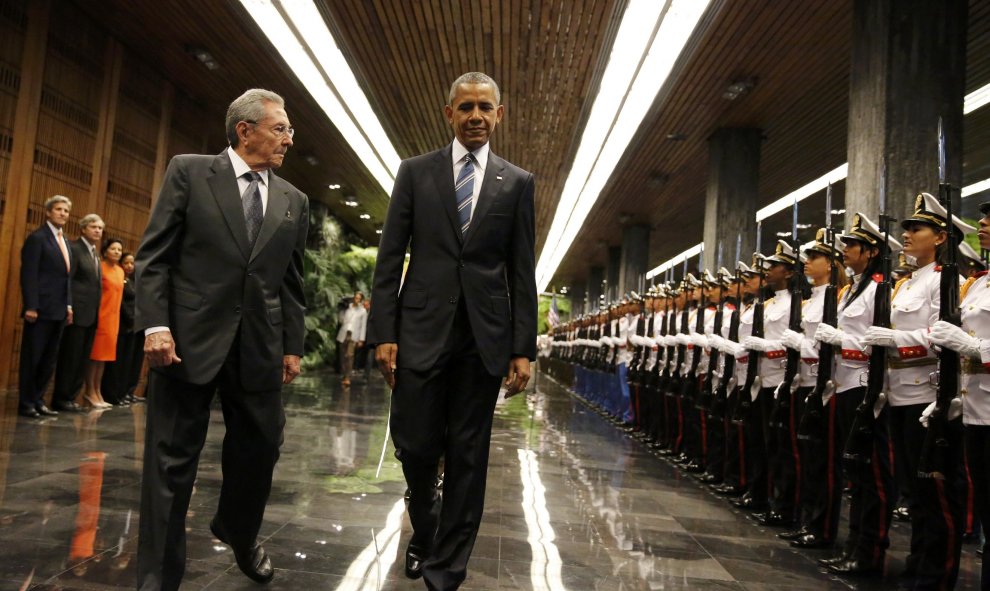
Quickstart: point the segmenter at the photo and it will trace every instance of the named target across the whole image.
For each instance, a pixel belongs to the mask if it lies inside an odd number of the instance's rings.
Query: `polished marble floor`
[[[822,552],[798,552],[663,461],[582,405],[548,377],[539,375],[534,393],[499,404],[494,428],[486,512],[464,589],[575,591],[701,589],[890,589],[903,564],[907,527],[896,525],[887,580],[845,581],[824,574],[814,562]],[[354,591],[423,589],[422,582],[403,579],[401,556],[410,532],[403,505],[401,471],[385,441],[388,397],[379,378],[342,389],[332,373],[302,376],[286,393],[287,433],[262,533],[278,574],[268,589]],[[0,589],[133,589],[144,405],[41,421],[16,417],[16,393],[7,393],[0,410]],[[207,529],[219,492],[219,451],[224,426],[216,410],[187,522],[189,563],[183,589],[260,589],[238,572],[229,549],[214,540]],[[977,589],[979,562],[973,545],[967,545],[958,589]]]

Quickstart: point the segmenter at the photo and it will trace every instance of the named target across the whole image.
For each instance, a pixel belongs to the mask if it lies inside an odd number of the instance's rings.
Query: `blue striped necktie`
[[[460,225],[462,234],[466,233],[471,221],[472,205],[472,200],[474,192],[475,162],[473,154],[469,153],[464,157],[464,165],[458,176],[455,186],[455,193]]]

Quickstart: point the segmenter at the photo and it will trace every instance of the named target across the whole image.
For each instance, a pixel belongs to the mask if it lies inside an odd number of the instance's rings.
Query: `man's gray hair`
[[[460,76],[452,83],[448,98],[448,105],[452,105],[456,92],[457,87],[462,84],[486,84],[492,86],[494,93],[497,105],[501,104],[500,90],[496,82],[489,75],[479,72],[468,72]]]
[[[54,195],[45,201],[44,206],[47,211],[51,211],[56,204],[61,203],[66,203],[71,210],[72,204],[71,200],[67,197],[62,195]]]
[[[95,223],[99,223],[105,225],[104,221],[102,219],[99,215],[94,213],[90,213],[83,217],[79,222],[79,228],[84,229],[90,225]]]
[[[245,121],[257,123],[266,116],[266,103],[273,103],[284,109],[284,99],[279,95],[271,91],[263,89],[249,89],[231,103],[228,108],[225,121],[226,135],[231,147],[237,147],[239,141],[236,128],[238,122]]]

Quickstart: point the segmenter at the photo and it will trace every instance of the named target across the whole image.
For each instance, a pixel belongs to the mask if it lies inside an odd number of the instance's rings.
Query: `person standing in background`
[[[342,385],[350,385],[350,379],[353,368],[356,351],[362,349],[364,345],[367,320],[367,311],[363,305],[364,294],[358,290],[354,295],[351,304],[347,307],[342,315],[337,337],[338,346],[341,350],[341,365]]]
[[[123,245],[121,240],[115,238],[107,241],[102,248],[101,279],[101,299],[96,333],[85,373],[85,387],[83,398],[88,405],[95,409],[112,407],[102,396],[101,387],[105,363],[115,361],[120,318],[120,311],[126,274],[120,264],[123,253]]]
[[[143,362],[143,339],[134,330],[135,302],[136,297],[134,276],[135,260],[133,253],[126,252],[122,255],[120,265],[125,275],[120,312],[115,362],[105,364],[101,392],[107,402],[117,405],[131,404],[140,400],[133,395],[139,380]]]
[[[69,279],[72,266],[72,259],[63,234],[63,227],[68,220],[72,203],[67,197],[56,195],[45,201],[46,222],[27,237],[21,252],[21,273],[20,280],[24,313],[24,321],[20,353],[19,380],[19,414],[26,417],[53,416],[59,414],[44,404],[43,395],[54,370],[60,341],[65,326],[72,323],[72,303]]]
[[[80,412],[82,408],[74,401],[83,383],[83,371],[91,352],[96,330],[101,297],[100,257],[97,249],[102,237],[105,225],[99,214],[91,213],[80,219],[81,237],[70,244],[70,255],[73,261],[70,281],[73,308],[72,321],[64,330],[59,351],[52,405],[56,411]]]

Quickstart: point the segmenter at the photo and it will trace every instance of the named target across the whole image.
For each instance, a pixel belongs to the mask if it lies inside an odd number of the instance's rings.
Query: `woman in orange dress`
[[[113,407],[102,398],[101,385],[105,362],[116,360],[116,343],[119,330],[120,312],[125,280],[125,273],[120,263],[123,252],[122,241],[114,238],[107,241],[104,245],[101,252],[102,257],[101,270],[102,292],[96,332],[89,363],[86,369],[85,384],[83,396],[84,402],[93,408],[104,409]]]

